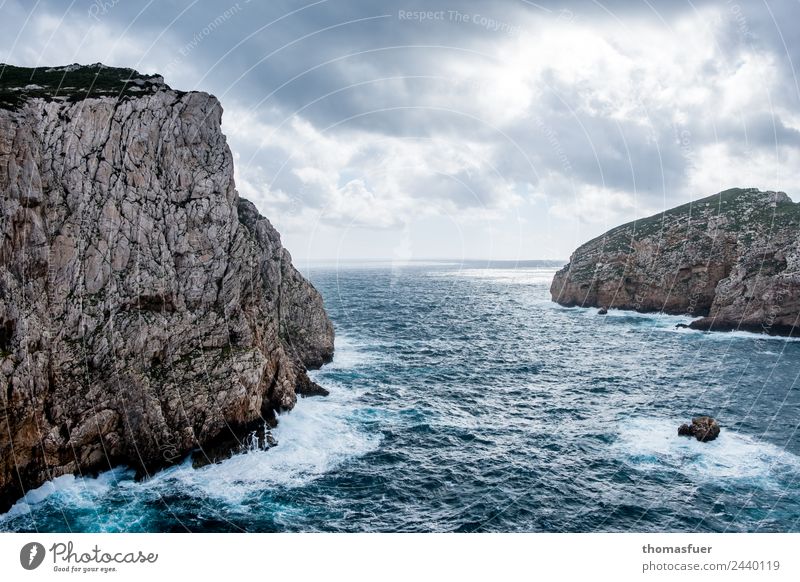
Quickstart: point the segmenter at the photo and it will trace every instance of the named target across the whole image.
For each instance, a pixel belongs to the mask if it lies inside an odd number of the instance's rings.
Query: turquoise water
[[[282,415],[274,433],[280,445],[268,451],[253,451],[196,471],[186,462],[142,482],[134,481],[132,472],[122,468],[91,478],[62,477],[31,493],[0,518],[0,530],[90,531],[800,531],[799,342],[742,333],[712,334],[674,328],[689,318],[617,312],[600,317],[594,309],[567,309],[550,302],[548,288],[554,270],[531,263],[521,265],[428,263],[405,265],[378,264],[313,267],[307,273],[323,294],[337,332],[335,361],[313,375],[332,392],[329,398],[302,399],[292,412]],[[697,413],[713,414],[724,427],[719,440],[705,444],[676,436],[677,426]]]

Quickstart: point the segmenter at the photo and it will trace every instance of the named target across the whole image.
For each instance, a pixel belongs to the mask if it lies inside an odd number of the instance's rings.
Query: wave
[[[30,490],[5,513],[0,516],[0,523],[31,513],[36,507],[46,503],[51,503],[78,508],[87,508],[94,509],[98,500],[104,497],[123,481],[133,481],[135,472],[123,466],[101,473],[95,477],[85,477],[70,475],[64,475],[47,482],[35,489]]]
[[[709,331],[692,329],[687,327],[678,327],[678,325],[686,326],[702,318],[688,315],[672,314],[657,312],[644,313],[631,310],[625,310],[610,308],[604,317],[612,321],[617,320],[623,320],[628,323],[651,327],[655,331],[682,334],[692,337],[712,341],[727,341],[741,339],[753,341],[794,342],[800,341],[800,337],[790,337],[764,334],[746,331]],[[578,308],[562,306],[554,302],[547,300],[553,305],[552,309],[572,313],[577,317],[591,318],[598,316],[599,308],[595,307]]]
[[[697,330],[688,330],[675,327],[680,324],[687,325],[700,318],[687,315],[671,314],[660,312],[642,312],[613,308],[608,309],[607,315],[599,316],[600,307],[566,307],[555,302],[548,298],[551,309],[569,314],[575,317],[592,318],[596,321],[607,320],[614,323],[625,323],[678,332],[687,331],[695,332]]]
[[[230,505],[236,505],[259,495],[268,489],[280,487],[291,488],[300,487],[338,468],[352,458],[361,456],[375,450],[380,444],[380,435],[368,433],[352,422],[354,395],[337,386],[332,388],[331,395],[326,398],[303,399],[292,411],[280,415],[278,427],[272,431],[279,445],[265,451],[252,451],[232,457],[222,462],[195,469],[188,462],[161,472],[148,481],[147,486],[174,488],[208,498],[218,499]]]
[[[746,331],[708,331],[683,328],[673,328],[663,329],[669,332],[698,336],[713,341],[728,341],[736,339],[743,339],[753,341],[794,342],[800,341],[800,337],[792,337],[776,335],[772,335]]]
[[[721,480],[738,481],[747,481],[757,485],[768,486],[781,479],[800,478],[800,457],[775,445],[723,427],[720,436],[712,442],[702,443],[692,438],[677,436],[677,421],[669,419],[640,417],[622,420],[623,428],[612,445],[614,453],[631,467],[649,472],[660,470],[677,471],[694,481],[708,482]]]
[[[374,349],[382,346],[377,340],[370,343],[368,348],[366,343],[357,340],[350,336],[342,334],[336,334],[335,347],[333,361],[318,370],[309,371],[309,376],[318,381],[322,381],[327,373],[343,370],[348,370],[374,364],[381,359],[380,351]]]
[[[220,501],[230,507],[239,505],[271,489],[300,487],[335,470],[351,459],[367,454],[380,446],[381,434],[367,432],[358,422],[360,392],[325,379],[325,372],[362,365],[368,356],[361,352],[354,341],[337,337],[337,353],[332,364],[314,372],[315,377],[332,391],[329,397],[301,398],[293,410],[279,415],[277,428],[271,430],[279,445],[266,450],[256,450],[236,455],[219,463],[195,469],[189,457],[181,464],[162,470],[143,482],[134,481],[135,472],[123,466],[102,473],[95,477],[61,476],[29,492],[6,513],[0,516],[0,524],[25,515],[35,514],[38,508],[48,507],[56,511],[61,507],[95,509],[105,506],[126,518],[140,514],[144,502],[187,495]],[[122,516],[109,516],[107,521],[119,523]]]

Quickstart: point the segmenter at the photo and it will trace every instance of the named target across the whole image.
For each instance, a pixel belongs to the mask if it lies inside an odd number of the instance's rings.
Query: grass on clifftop
[[[77,65],[31,68],[0,64],[0,108],[17,109],[26,99],[39,97],[50,100],[60,98],[72,101],[77,101],[91,97],[110,96],[140,95],[151,91],[156,86],[167,86],[161,84],[161,78],[156,75],[143,75],[130,68],[108,67],[98,63],[85,66]]]
[[[699,221],[705,223],[710,217],[723,215],[729,218],[728,229],[736,231],[761,223],[775,227],[800,226],[800,205],[790,201],[779,201],[774,207],[766,201],[767,193],[754,188],[732,188],[704,198],[687,203],[654,215],[618,226],[581,246],[591,245],[599,241],[604,241],[603,252],[630,252],[631,239],[639,240],[658,233],[664,228],[668,228],[678,222],[691,220],[695,228],[701,227]]]

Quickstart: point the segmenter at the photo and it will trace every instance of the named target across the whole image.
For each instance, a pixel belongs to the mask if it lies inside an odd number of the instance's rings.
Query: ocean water
[[[125,467],[90,478],[61,477],[30,493],[0,519],[0,531],[463,531],[800,531],[800,342],[741,333],[706,333],[674,328],[689,318],[613,311],[601,317],[595,309],[564,308],[550,302],[548,289],[554,270],[535,264],[430,263],[315,266],[306,272],[322,293],[337,331],[335,360],[312,375],[332,392],[330,397],[302,399],[293,411],[282,415],[274,434],[280,445],[268,451],[252,451],[195,471],[187,461],[139,483]],[[721,436],[710,444],[676,436],[678,425],[697,413],[714,414],[724,427]]]

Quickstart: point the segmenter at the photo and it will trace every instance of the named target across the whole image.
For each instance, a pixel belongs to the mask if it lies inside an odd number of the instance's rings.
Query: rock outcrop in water
[[[679,427],[678,432],[678,436],[684,436],[693,437],[702,442],[709,442],[714,440],[720,435],[720,427],[718,423],[714,418],[707,416],[693,417],[691,424],[684,424]]]
[[[94,66],[47,69],[4,68],[0,78],[0,371],[2,401],[0,439],[0,511],[29,489],[61,474],[93,472],[119,464],[133,465],[143,474],[175,462],[191,450],[238,439],[278,411],[293,408],[297,394],[325,393],[306,376],[306,367],[317,367],[333,358],[333,330],[318,292],[296,271],[273,226],[234,189],[232,156],[221,130],[222,107],[216,98],[205,93],[172,91],[160,77],[138,75],[135,71]]]
[[[763,192],[756,189],[732,189],[662,213],[617,227],[583,245],[574,252],[569,263],[555,275],[550,289],[553,300],[565,306],[599,307],[703,316],[691,324],[691,328],[709,330],[742,330],[784,335],[798,335],[800,308],[800,204],[796,204],[783,192]]]

